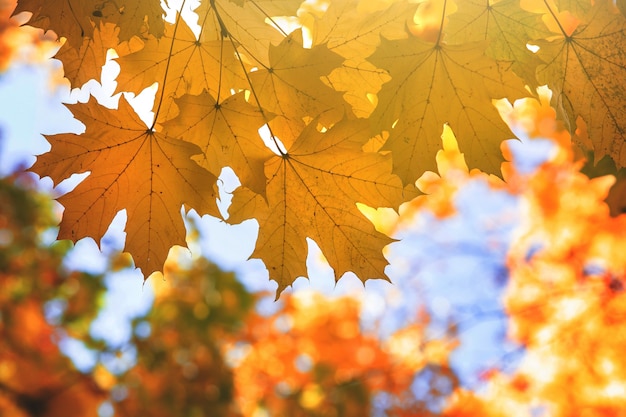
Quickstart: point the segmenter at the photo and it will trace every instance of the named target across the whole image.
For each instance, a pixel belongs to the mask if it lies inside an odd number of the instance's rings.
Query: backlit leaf
[[[229,221],[235,223],[245,220],[253,214],[260,226],[258,241],[252,257],[263,259],[270,273],[270,277],[278,282],[280,292],[298,277],[306,275],[305,262],[307,253],[306,237],[310,238],[318,244],[338,279],[347,271],[358,271],[361,279],[386,278],[384,270],[387,262],[382,253],[382,248],[393,241],[377,231],[356,206],[357,201],[372,207],[397,207],[400,201],[416,193],[410,190],[405,193],[398,178],[391,174],[390,158],[377,153],[362,152],[361,147],[369,140],[368,125],[365,121],[349,121],[345,119],[324,133],[317,131],[313,123],[308,125],[285,155],[275,156],[266,163],[267,201],[243,189],[235,191]]]
[[[127,237],[125,249],[133,254],[137,266],[148,276],[151,272],[161,269],[172,244],[185,246],[185,229],[181,215],[182,204],[195,208],[200,213],[218,215],[214,189],[216,177],[190,159],[201,151],[198,146],[149,130],[122,96],[117,110],[104,108],[92,98],[88,103],[72,105],[73,113],[87,124],[87,130],[83,135],[63,134],[48,137],[52,145],[52,151],[38,158],[33,170],[42,176],[50,176],[56,184],[75,173],[90,172],[89,176],[72,191],[58,199],[65,208],[58,238],[76,240],[89,236],[99,242],[119,210],[126,210],[128,220],[126,229]]]
[[[119,28],[111,23],[104,23],[94,29],[91,37],[85,37],[82,44],[79,49],[72,47],[68,42],[63,45],[55,57],[62,61],[65,75],[70,80],[72,87],[80,87],[88,81],[100,76],[94,70],[103,66],[106,61],[107,50],[116,47],[119,42],[118,36]]]
[[[626,134],[626,87],[623,81],[626,77],[626,53],[624,47],[626,36],[626,18],[621,14],[607,1],[598,1],[571,35],[564,29],[550,41],[546,40],[536,41],[540,48],[538,55],[545,63],[538,71],[538,81],[547,84],[553,93],[551,103],[572,134],[578,126],[577,118],[581,117],[586,124],[588,135],[592,142],[596,161],[609,154],[620,167],[626,166],[626,149],[623,145]]]
[[[537,88],[536,74],[536,68],[540,62],[534,53],[526,47],[529,40],[548,36],[549,32],[541,20],[542,15],[538,13],[532,13],[521,8],[519,0],[495,0],[485,1],[467,0],[458,2],[458,11],[451,16],[446,39],[451,43],[460,44],[476,41],[488,41],[488,46],[484,53],[496,60],[512,62],[511,69],[533,88]]]
[[[304,126],[306,118],[317,118],[323,125],[328,126],[340,120],[348,109],[341,94],[322,82],[321,77],[328,75],[343,59],[323,45],[315,46],[309,49],[303,47],[301,30],[297,30],[284,39],[279,46],[269,46],[269,68],[255,71],[250,74],[251,87],[260,107],[278,116],[274,123],[289,126],[288,134],[279,135],[287,146],[296,138]]]
[[[259,194],[265,194],[265,185],[264,164],[273,154],[259,136],[258,131],[266,122],[259,109],[246,102],[243,92],[232,96],[218,104],[213,96],[206,92],[198,96],[186,95],[175,101],[181,110],[179,116],[163,125],[167,133],[198,145],[203,152],[193,158],[197,163],[218,177],[223,167],[232,167],[244,186]],[[240,123],[243,118],[247,123]]]
[[[510,70],[510,65],[498,63],[484,55],[486,45],[483,41],[459,45],[449,45],[426,42],[414,37],[408,39],[392,41],[383,40],[380,47],[369,59],[375,66],[388,70],[392,79],[384,85],[380,93],[378,106],[371,117],[373,121],[390,130],[390,137],[384,147],[393,153],[394,172],[400,176],[405,183],[413,183],[424,171],[436,171],[435,155],[441,148],[440,135],[443,124],[447,123],[457,133],[460,149],[465,155],[470,168],[476,167],[488,173],[499,174],[502,156],[499,150],[501,141],[515,137],[492,104],[492,99],[507,97],[514,100],[527,94],[521,82]]]

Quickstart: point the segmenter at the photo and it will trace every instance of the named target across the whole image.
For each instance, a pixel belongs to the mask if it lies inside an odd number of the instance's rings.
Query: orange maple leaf
[[[100,241],[114,217],[120,210],[126,210],[128,219],[126,250],[132,253],[137,266],[141,268],[146,277],[152,272],[161,269],[172,244],[185,246],[185,229],[181,215],[182,204],[194,207],[199,213],[219,216],[215,200],[215,176],[190,159],[201,151],[196,145],[152,131],[142,122],[122,95],[118,109],[103,108],[92,98],[89,102],[70,106],[74,115],[86,123],[86,131],[83,135],[67,134],[48,136],[52,150],[38,158],[33,170],[43,176],[50,176],[56,184],[76,173],[89,172],[89,176],[73,190],[58,199],[65,208],[58,238],[77,240],[88,236]]]

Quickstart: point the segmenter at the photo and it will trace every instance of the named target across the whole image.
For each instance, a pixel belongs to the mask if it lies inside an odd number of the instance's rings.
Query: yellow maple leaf
[[[238,57],[252,66],[260,65],[265,67],[269,66],[268,51],[269,46],[279,44],[288,33],[272,18],[279,16],[295,16],[302,0],[214,0],[212,1],[203,1],[196,10],[201,25],[206,26],[206,16],[215,16],[219,22],[219,26],[222,36],[232,41],[237,51]]]
[[[185,21],[178,16],[175,24],[167,24],[162,38],[151,37],[146,40],[144,46],[138,51],[128,54],[123,51],[134,49],[128,46],[131,41],[119,47],[121,57],[116,60],[122,70],[117,78],[118,92],[127,91],[137,94],[155,82],[159,83],[157,102],[162,101],[158,110],[162,115],[162,120],[173,117],[176,113],[173,109],[173,99],[187,93],[196,95],[206,90],[217,96],[230,96],[230,90],[247,86],[241,64],[237,60],[233,47],[230,43],[210,35],[212,32],[207,22],[198,40]],[[220,25],[216,22],[212,22],[214,32]]]
[[[621,13],[622,13],[622,15],[626,16],[626,0],[616,0],[616,5]]]
[[[94,25],[107,22],[114,23],[121,28],[120,39],[126,40],[135,35],[146,32],[158,37],[163,34],[163,10],[159,0],[124,0],[116,1],[79,0],[42,1],[36,0],[20,0],[14,13],[29,12],[33,13],[30,24],[45,30],[52,29],[60,36],[67,38],[70,45],[76,49],[80,49],[84,37],[92,38]]]
[[[485,56],[486,42],[467,43],[463,45],[447,45],[440,42],[432,43],[413,37],[403,40],[390,41],[383,39],[381,46],[369,59],[375,65],[388,71],[393,79],[384,85],[379,95],[379,103],[371,118],[374,125],[390,130],[390,136],[383,149],[392,150],[394,171],[406,183],[412,183],[426,171],[436,171],[435,155],[441,148],[440,134],[442,125],[446,123],[458,134],[460,150],[464,153],[469,166],[478,168],[488,173],[499,174],[502,157],[500,150],[500,142],[515,137],[492,104],[492,99],[505,97],[515,99],[528,95],[521,80],[509,70],[510,64],[499,63]]]
[[[459,44],[476,41],[489,41],[485,52],[488,56],[496,60],[507,61],[511,62],[511,69],[523,79],[533,90],[538,86],[535,73],[540,61],[527,47],[528,40],[542,38],[549,33],[542,21],[542,14],[529,11],[522,8],[519,0],[492,0],[486,1],[470,0],[458,1],[458,11],[450,16],[449,23],[446,28],[447,32],[446,39],[449,43]]]
[[[119,36],[121,40],[127,40],[136,35],[147,33],[153,36],[158,37],[163,36],[165,23],[163,19],[164,12],[160,0],[125,0],[121,1],[97,1],[94,10],[91,15],[95,22],[98,18],[102,18],[107,21],[114,22],[120,28],[120,32]]]
[[[568,11],[581,16],[587,13],[591,9],[593,1],[587,0],[554,0],[555,5],[557,6],[559,10]],[[543,2],[548,6],[551,2]]]
[[[32,169],[42,176],[48,176],[58,183],[76,173],[90,172],[89,176],[73,190],[57,199],[65,208],[58,238],[76,240],[89,236],[99,241],[118,212],[125,209],[127,214],[127,237],[125,249],[133,255],[136,266],[142,269],[144,276],[161,269],[171,246],[176,245],[186,246],[184,225],[180,210],[183,204],[191,206],[201,214],[219,215],[216,204],[214,186],[216,177],[192,161],[190,157],[201,152],[197,146],[148,129],[122,95],[118,110],[101,107],[95,100],[70,106],[74,115],[86,124],[86,131],[83,135],[65,134],[48,136],[53,148],[50,152],[40,156]]]
[[[68,41],[63,45],[54,57],[62,61],[65,77],[69,80],[72,87],[80,87],[88,81],[98,75],[99,69],[106,63],[106,56],[108,49],[116,47],[119,42],[119,28],[112,23],[102,23],[94,29],[91,37],[85,37],[80,48],[74,48]]]
[[[198,96],[186,95],[176,101],[181,113],[175,118],[164,124],[165,132],[171,136],[180,138],[198,145],[203,153],[193,158],[201,166],[205,168],[216,176],[220,175],[222,168],[230,167],[237,173],[242,185],[259,194],[265,194],[265,185],[264,164],[273,154],[259,136],[258,129],[266,123],[264,116],[258,108],[245,101],[245,92],[238,93],[219,103],[207,92]]]
[[[105,64],[107,49],[116,47],[120,40],[129,40],[133,35],[148,34],[158,37],[162,36],[164,28],[163,10],[158,0],[126,0],[115,2],[68,0],[43,2],[30,0],[20,0],[14,12],[15,14],[27,11],[33,14],[28,24],[47,30],[51,30],[65,39],[63,45],[55,57],[63,62],[65,74],[73,87],[81,87],[87,80],[98,78],[101,66]]]
[[[623,145],[626,134],[626,86],[623,82],[626,78],[626,56],[623,52],[626,35],[626,18],[620,14],[611,2],[602,0],[596,2],[592,9],[583,16],[577,28],[572,33],[559,21],[556,11],[551,13],[561,31],[550,40],[539,40],[535,42],[540,48],[537,55],[545,62],[538,70],[538,82],[547,84],[553,93],[551,103],[570,131],[574,133],[577,127],[577,118],[581,117],[586,124],[588,135],[592,142],[596,162],[606,155],[610,155],[620,167],[626,166],[626,149]]]
[[[340,120],[346,112],[350,112],[350,108],[344,101],[341,93],[324,84],[320,77],[327,75],[344,60],[340,56],[332,52],[324,45],[315,46],[309,49],[302,47],[302,30],[295,30],[277,46],[269,46],[269,64],[267,68],[252,72],[249,76],[254,97],[260,107],[277,116],[271,126],[276,126],[275,132],[284,132],[278,135],[288,147],[304,127],[305,118],[317,118],[319,123],[328,126]]]
[[[237,223],[255,216],[260,226],[256,248],[252,256],[263,260],[270,273],[270,277],[278,282],[280,293],[298,277],[306,275],[307,236],[318,244],[338,279],[346,272],[355,271],[363,281],[370,278],[386,278],[384,269],[387,264],[381,250],[393,240],[378,232],[357,207],[357,202],[373,207],[397,207],[404,199],[416,194],[414,189],[404,190],[399,179],[391,173],[391,161],[388,155],[361,151],[362,146],[369,140],[369,126],[366,120],[348,120],[344,119],[324,133],[317,131],[313,122],[307,126],[286,155],[272,157],[264,166],[267,179],[267,201],[245,189],[236,189],[228,222]]]
[[[375,2],[364,2],[356,0],[348,0],[341,2],[331,2],[328,8],[322,16],[315,18],[310,26],[313,45],[325,45],[330,50],[346,59],[341,65],[336,67],[329,75],[329,82],[337,91],[345,91],[344,99],[352,105],[354,113],[360,117],[368,117],[376,105],[370,96],[379,92],[381,85],[389,79],[383,70],[378,69],[365,59],[376,50],[382,36],[388,39],[400,39],[408,37],[406,27],[411,24],[417,5],[402,1],[377,6]]]

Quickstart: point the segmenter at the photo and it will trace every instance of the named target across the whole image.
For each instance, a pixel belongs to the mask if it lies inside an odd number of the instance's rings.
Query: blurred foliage
[[[137,348],[138,353],[137,364],[125,374],[121,375],[116,383],[116,388],[123,388],[128,396],[114,404],[120,416],[148,415],[153,416],[187,416],[191,417],[228,415],[229,406],[233,400],[233,375],[222,356],[223,340],[241,328],[244,318],[254,303],[252,297],[235,278],[234,274],[221,271],[214,265],[202,258],[184,261],[186,251],[182,249],[178,255],[181,259],[170,258],[167,262],[164,281],[154,276],[151,282],[156,292],[155,304],[148,315],[135,320],[133,326],[135,330],[132,342]]]
[[[508,172],[506,188],[521,197],[523,204],[523,217],[509,252],[507,262],[510,275],[504,298],[508,321],[508,337],[525,347],[520,363],[511,374],[495,367],[484,374],[485,386],[481,393],[459,387],[450,397],[444,416],[451,417],[488,416],[515,417],[626,416],[626,368],[622,353],[626,348],[626,294],[623,289],[626,278],[626,217],[614,211],[619,200],[611,200],[612,187],[616,180],[614,168],[603,160],[593,167],[587,163],[547,106],[547,95],[544,90],[538,101],[530,100],[518,103],[510,111],[511,122],[521,124],[533,136],[551,139],[554,144],[552,154],[531,173],[517,172],[512,163]]]
[[[16,61],[33,62],[41,62],[49,58],[56,53],[57,46],[55,41],[57,36],[50,32],[45,33],[44,31],[24,24],[27,20],[25,16],[11,18],[16,5],[16,0],[0,0],[0,76],[12,64]]]
[[[84,335],[88,324],[97,312],[97,299],[103,289],[100,278],[86,274],[66,271],[62,266],[63,257],[70,247],[64,242],[48,245],[40,240],[42,233],[55,225],[49,197],[35,191],[28,177],[15,177],[0,180],[0,302],[0,411],[1,415],[51,417],[55,416],[82,417],[96,415],[96,407],[105,397],[105,392],[90,378],[77,371],[69,359],[60,352],[57,342],[67,336],[80,337]],[[49,314],[56,305],[58,314]],[[68,408],[69,402],[76,405]]]
[[[590,179],[580,172],[581,161],[576,162],[571,147],[558,147],[555,156],[531,175],[517,175],[515,187],[527,203],[524,221],[509,253],[508,264],[511,275],[505,296],[505,305],[509,319],[509,337],[523,345],[525,352],[514,374],[507,374],[496,368],[485,374],[487,388],[481,394],[461,389],[454,393],[446,415],[455,417],[476,416],[548,416],[555,417],[578,416],[626,416],[626,368],[622,353],[626,348],[626,295],[623,288],[626,277],[626,216],[611,217],[609,207],[604,201],[614,180],[611,176]]]
[[[429,374],[434,378],[450,376],[447,360],[449,352],[455,347],[453,342],[424,340],[424,330],[427,324],[427,315],[393,335],[383,343],[375,333],[364,332],[360,325],[360,307],[357,301],[348,297],[330,299],[313,292],[304,292],[297,295],[280,297],[281,309],[269,316],[255,314],[250,317],[244,337],[236,341],[236,348],[241,355],[236,366],[235,380],[238,401],[244,416],[252,416],[261,411],[268,412],[270,416],[351,417],[372,415],[372,402],[377,394],[384,393],[395,399],[387,408],[389,412],[407,407],[424,412],[443,396],[432,391],[422,403],[418,400],[410,388],[416,376]],[[454,378],[447,394],[458,384]]]
[[[193,257],[183,248],[171,252],[163,277],[153,276],[147,283],[155,291],[155,303],[147,314],[132,320],[133,335],[126,345],[112,347],[90,335],[90,325],[103,304],[104,277],[69,271],[63,267],[63,259],[73,247],[64,241],[49,245],[41,239],[56,223],[49,196],[39,192],[25,175],[0,180],[0,233],[2,237],[0,315],[0,409],[2,415],[44,417],[96,416],[102,403],[106,403],[116,416],[253,416],[264,410],[275,416],[373,416],[372,403],[380,393],[392,399],[385,408],[389,415],[402,415],[410,408],[433,416],[459,382],[448,365],[448,355],[455,347],[454,334],[438,341],[423,338],[429,319],[425,312],[410,325],[382,341],[375,332],[368,333],[361,331],[359,302],[349,296],[330,300],[317,293],[283,296],[270,316],[254,312],[255,300],[264,294],[251,295],[232,273],[224,272],[202,257]],[[99,357],[95,367],[80,372],[59,349],[59,343],[69,336],[81,342]],[[106,359],[130,351],[136,351],[136,358],[127,370],[111,367]],[[122,254],[110,257],[107,275],[124,265]],[[432,388],[418,395],[410,387],[420,379]]]

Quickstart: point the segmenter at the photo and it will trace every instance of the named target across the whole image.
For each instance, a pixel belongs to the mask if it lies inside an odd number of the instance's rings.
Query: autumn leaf
[[[408,2],[395,2],[387,7],[371,2],[361,2],[354,0],[340,2],[330,2],[328,8],[320,17],[312,16],[313,21],[310,25],[313,45],[325,45],[331,51],[346,59],[328,75],[328,83],[338,91],[345,91],[344,99],[353,106],[353,112],[360,117],[368,117],[375,108],[375,104],[370,97],[379,91],[382,84],[388,80],[386,73],[367,62],[366,58],[374,52],[380,43],[381,35],[388,39],[402,39],[408,37],[407,26],[412,24],[412,19],[417,6]]]
[[[30,24],[45,30],[52,29],[60,36],[67,38],[71,46],[76,49],[80,48],[83,37],[91,38],[93,33],[93,26],[103,22],[111,22],[122,28],[119,38],[126,40],[143,32],[148,32],[156,36],[162,36],[164,23],[162,16],[163,10],[158,0],[123,0],[115,2],[92,0],[65,0],[55,1],[19,0],[14,13],[29,12],[33,13]]]
[[[73,87],[80,87],[89,80],[98,78],[102,66],[105,62],[107,49],[116,47],[120,40],[127,41],[132,37],[144,34],[159,37],[163,35],[164,27],[163,10],[158,0],[124,0],[120,2],[107,1],[103,2],[92,0],[85,1],[69,0],[41,2],[30,0],[19,0],[14,15],[24,11],[34,13],[28,24],[47,30],[51,29],[65,40],[62,47],[55,57],[63,62],[65,74]]]
[[[260,224],[259,235],[253,257],[262,259],[270,272],[270,277],[278,282],[280,293],[299,276],[306,276],[307,236],[318,244],[338,279],[347,271],[358,271],[359,279],[385,278],[386,259],[382,256],[382,249],[393,240],[376,231],[373,226],[357,208],[357,201],[372,207],[386,206],[395,208],[407,197],[416,193],[411,190],[404,191],[398,178],[390,174],[390,156],[360,150],[369,139],[369,126],[365,120],[350,121],[345,119],[324,133],[317,131],[315,121],[308,125],[286,154],[275,156],[266,162],[265,173],[267,179],[267,203],[259,196],[244,189],[236,190],[230,210],[229,222],[237,223],[254,216]]]
[[[450,16],[447,32],[446,40],[453,44],[463,44],[467,42],[482,41],[489,41],[488,45],[485,51],[486,55],[498,61],[504,61],[511,62],[511,69],[518,75],[534,90],[538,85],[536,78],[536,69],[541,61],[528,49],[527,44],[529,40],[542,38],[548,36],[549,32],[542,22],[542,14],[528,11],[523,9],[519,0],[500,0],[482,1],[469,0],[458,2],[458,10]]]
[[[112,23],[102,23],[94,29],[91,37],[85,37],[82,44],[78,49],[73,47],[67,42],[63,45],[54,57],[62,61],[65,76],[70,82],[73,87],[80,87],[90,80],[98,76],[99,70],[106,62],[106,56],[108,49],[116,47],[119,42],[119,28]]]
[[[160,85],[158,96],[163,99],[161,114],[166,115],[170,112],[173,98],[187,93],[196,95],[206,90],[215,95],[229,96],[231,88],[239,89],[244,86],[245,77],[241,65],[237,60],[231,44],[218,36],[212,36],[208,26],[204,27],[199,41],[185,21],[178,16],[175,24],[166,24],[164,37],[158,38],[153,36],[147,39],[140,50],[127,55],[122,51],[135,49],[129,45],[133,40],[119,47],[122,56],[116,60],[122,69],[117,79],[118,91],[128,91],[138,94],[145,88],[157,81]]]
[[[501,161],[500,142],[515,137],[492,104],[492,99],[506,97],[514,99],[528,95],[522,83],[510,70],[510,65],[498,63],[484,55],[486,46],[483,41],[458,45],[425,42],[415,37],[403,40],[390,41],[383,39],[380,47],[369,59],[373,64],[388,71],[393,79],[384,85],[380,93],[378,106],[371,117],[374,123],[390,130],[390,136],[383,149],[392,150],[393,156],[394,172],[400,176],[404,183],[413,183],[424,171],[436,171],[435,155],[441,148],[439,137],[443,124],[447,123],[458,134],[460,151],[465,154],[469,166],[478,168],[488,173],[499,174]]]
[[[55,2],[49,1],[44,2],[35,0],[19,0],[14,13],[29,12],[33,14],[29,23],[33,26],[46,30],[52,29],[60,36],[67,38],[69,43],[75,48],[79,48],[82,43],[82,37],[92,37],[93,27],[89,18],[95,2],[94,0],[89,1],[77,0],[63,0]]]
[[[74,115],[87,124],[84,135],[64,134],[47,137],[53,146],[51,152],[40,156],[32,169],[42,176],[50,176],[56,184],[75,173],[90,172],[89,176],[73,190],[59,199],[65,208],[58,238],[77,240],[88,236],[100,241],[117,212],[124,209],[128,212],[126,250],[133,254],[137,267],[141,268],[146,277],[155,270],[160,270],[172,245],[185,246],[185,229],[181,215],[181,206],[185,204],[203,214],[219,215],[216,207],[214,185],[217,178],[191,160],[192,156],[201,152],[197,146],[148,129],[125,99],[121,96],[118,110],[101,107],[93,98],[86,104],[81,103],[71,106]]]
[[[414,221],[414,213],[427,209],[441,218],[456,214],[456,209],[454,201],[454,197],[459,188],[471,179],[464,156],[458,149],[458,142],[449,126],[445,125],[441,136],[443,149],[437,152],[436,158],[438,174],[430,171],[426,172],[416,181],[416,186],[426,195],[421,195],[410,201],[404,206],[400,220],[396,228],[401,230]]]
[[[572,134],[578,126],[577,118],[581,117],[586,124],[588,135],[593,144],[595,160],[599,160],[605,155],[610,155],[620,167],[626,166],[626,150],[623,145],[626,129],[626,87],[623,81],[626,77],[626,56],[623,52],[626,32],[626,18],[621,14],[607,1],[598,1],[586,15],[579,16],[582,20],[572,34],[557,20],[562,31],[551,40],[539,40],[535,42],[540,48],[537,55],[545,62],[538,70],[537,76],[540,83],[547,84],[552,91],[552,106],[556,109],[558,117],[563,120]],[[557,16],[553,11],[552,16],[556,20]]]
[[[237,55],[242,61],[254,67],[258,66],[269,67],[268,48],[281,42],[287,33],[274,18],[280,16],[295,16],[302,1],[297,0],[214,0],[201,2],[196,11],[199,17],[198,23],[205,29],[212,26],[207,23],[213,15],[218,23],[220,36],[229,40],[237,51]]]
[[[626,1],[624,0],[616,0],[616,4],[622,15],[626,16]]]
[[[288,147],[304,127],[306,118],[317,118],[318,122],[325,126],[329,126],[341,119],[346,112],[350,112],[349,106],[344,102],[341,94],[322,82],[321,77],[328,75],[343,59],[323,45],[315,46],[309,49],[302,46],[302,30],[295,30],[277,46],[269,46],[269,67],[252,72],[249,76],[254,97],[260,107],[278,116],[271,126]]]
[[[164,12],[160,0],[124,0],[116,2],[104,2],[97,4],[91,14],[93,19],[97,22],[98,18],[115,23],[120,28],[120,32],[119,36],[122,41],[127,40],[134,36],[146,33],[156,37],[163,36],[165,23],[163,19]]]
[[[217,177],[224,167],[231,167],[238,175],[242,185],[259,194],[264,194],[266,184],[264,170],[264,164],[273,154],[259,136],[258,130],[266,123],[264,116],[257,107],[253,106],[246,101],[244,92],[231,96],[219,103],[207,92],[198,96],[186,95],[175,101],[181,112],[176,118],[164,124],[165,131],[172,137],[178,137],[198,145],[203,152],[193,158],[200,165]],[[243,118],[247,123],[240,123]]]
[[[562,11],[569,11],[575,15],[582,16],[591,10],[593,2],[591,2],[588,0],[555,0],[554,2],[557,8]],[[546,3],[546,7],[550,8],[550,4]]]

